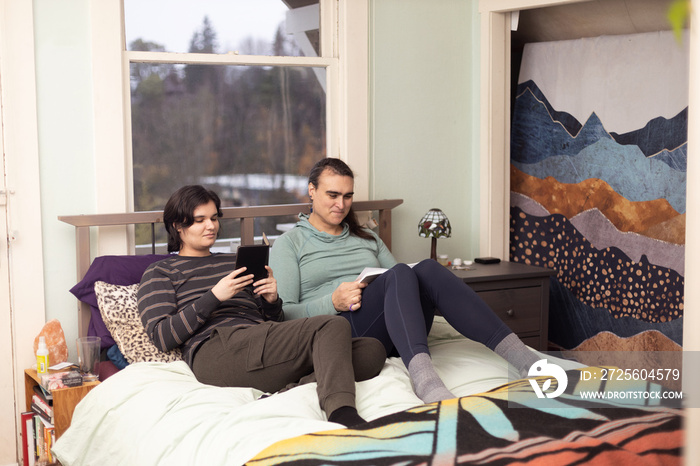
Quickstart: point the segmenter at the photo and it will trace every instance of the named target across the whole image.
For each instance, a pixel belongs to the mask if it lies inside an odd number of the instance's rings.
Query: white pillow
[[[157,349],[146,333],[139,315],[137,307],[137,294],[138,284],[126,286],[111,284],[96,280],[94,287],[99,309],[106,327],[110,332],[120,351],[129,363],[142,362],[170,362],[182,360],[180,349],[175,349],[165,353]]]

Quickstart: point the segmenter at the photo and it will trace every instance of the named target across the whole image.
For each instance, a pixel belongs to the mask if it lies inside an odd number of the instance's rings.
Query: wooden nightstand
[[[82,386],[52,390],[53,400],[55,437],[57,440],[70,426],[74,410],[76,406],[83,398],[86,394],[101,382],[98,381],[84,383]],[[40,384],[40,380],[35,369],[25,369],[25,385],[26,411],[31,411],[31,402],[34,391],[33,387]],[[59,371],[49,371],[52,372],[61,372]]]
[[[547,350],[548,342],[549,277],[556,275],[555,270],[518,263],[502,262],[496,264],[472,264],[469,270],[452,270],[454,274],[460,278],[472,288],[511,329],[521,338],[524,343],[538,350]]]

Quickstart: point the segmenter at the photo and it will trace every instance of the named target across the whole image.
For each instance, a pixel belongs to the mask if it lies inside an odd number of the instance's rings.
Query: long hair
[[[314,165],[310,172],[308,181],[317,189],[320,176],[325,170],[329,170],[334,174],[342,176],[348,176],[354,180],[354,173],[346,163],[339,159],[329,157],[320,160]],[[375,237],[370,234],[366,229],[359,224],[355,212],[351,206],[344,220],[349,226],[350,233],[361,238],[376,241]]]
[[[222,216],[220,197],[213,191],[207,189],[200,185],[188,185],[180,188],[171,195],[164,208],[163,220],[168,236],[168,252],[179,251],[183,245],[177,228],[186,228],[190,226],[194,223],[194,210],[199,206],[207,203],[211,201],[215,203],[218,216]],[[219,235],[222,229],[219,229]]]

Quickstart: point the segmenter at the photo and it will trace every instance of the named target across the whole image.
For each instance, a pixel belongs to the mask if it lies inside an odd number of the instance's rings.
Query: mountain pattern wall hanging
[[[525,45],[511,123],[511,172],[510,261],[554,268],[558,272],[551,286],[549,339],[553,345],[566,349],[599,350],[675,351],[681,349],[684,302],[684,276],[688,82],[688,36],[680,44],[670,32],[661,32],[531,44]]]

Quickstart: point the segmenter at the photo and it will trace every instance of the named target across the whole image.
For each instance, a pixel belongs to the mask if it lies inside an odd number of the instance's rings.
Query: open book
[[[362,271],[358,276],[355,281],[369,284],[380,275],[389,270],[385,268],[369,267],[365,267]],[[412,263],[407,265],[410,267],[413,267],[418,263]]]

